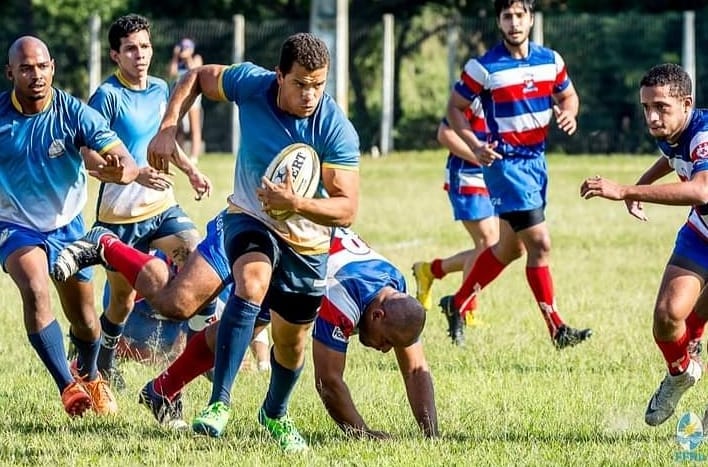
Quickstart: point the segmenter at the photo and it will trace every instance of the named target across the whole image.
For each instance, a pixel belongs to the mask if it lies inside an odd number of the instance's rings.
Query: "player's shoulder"
[[[170,89],[166,81],[160,77],[149,75],[147,81],[148,88],[159,88],[159,89],[167,92]]]

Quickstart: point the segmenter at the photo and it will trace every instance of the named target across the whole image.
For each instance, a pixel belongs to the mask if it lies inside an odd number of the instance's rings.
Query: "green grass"
[[[513,264],[481,294],[479,315],[486,325],[467,330],[467,346],[455,349],[445,335],[445,320],[438,310],[431,311],[422,339],[434,375],[441,439],[424,441],[415,426],[393,356],[363,348],[357,341],[351,345],[346,378],[358,408],[371,427],[393,433],[397,439],[385,442],[347,440],[329,419],[313,387],[312,363],[308,361],[291,403],[291,413],[313,449],[305,456],[284,456],[258,426],[255,415],[267,389],[267,375],[240,373],[233,392],[234,415],[223,438],[216,440],[161,431],[147,411],[136,403],[138,390],[161,369],[129,362],[121,364],[130,390],[118,395],[121,412],[115,419],[89,417],[72,421],[63,413],[55,386],[25,339],[19,295],[8,275],[0,275],[0,327],[4,330],[0,346],[0,463],[7,465],[352,465],[486,465],[670,465],[679,449],[674,439],[676,417],[657,429],[643,425],[645,404],[663,376],[663,362],[651,336],[651,316],[656,290],[676,232],[686,217],[688,208],[648,206],[649,223],[641,223],[628,215],[622,203],[579,198],[579,186],[584,177],[600,174],[630,183],[653,161],[653,157],[559,157],[549,157],[551,177],[547,215],[553,241],[552,267],[560,311],[570,325],[595,329],[590,343],[560,352],[553,349],[524,277],[523,260]],[[415,261],[453,253],[472,244],[461,226],[453,222],[443,186],[443,151],[400,154],[362,161],[362,197],[356,230],[404,271],[414,292],[410,265]],[[225,197],[232,187],[232,157],[206,156],[200,166],[216,183],[216,191],[207,202],[194,202],[182,176],[176,177],[183,206],[201,226],[224,205]],[[184,397],[189,419],[207,402],[210,386],[203,377],[192,384]],[[701,414],[707,401],[700,388],[687,393],[677,413],[689,410]],[[450,276],[434,285],[435,300],[458,287],[460,274]],[[702,445],[697,452],[708,456],[708,447]],[[54,296],[54,311],[62,314]]]

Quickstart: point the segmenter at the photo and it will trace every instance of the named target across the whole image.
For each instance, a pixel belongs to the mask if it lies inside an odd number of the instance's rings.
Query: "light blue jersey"
[[[244,212],[258,219],[272,229],[301,254],[316,254],[327,253],[331,230],[296,215],[284,221],[276,221],[261,210],[261,205],[255,192],[261,185],[261,178],[272,159],[284,148],[294,143],[304,143],[314,148],[318,155],[322,166],[358,170],[360,152],[358,136],[353,126],[332,98],[328,94],[323,95],[313,115],[305,118],[295,117],[279,109],[276,104],[277,86],[276,73],[248,62],[226,68],[220,79],[220,91],[223,99],[235,102],[239,107],[241,138],[235,169],[234,192],[228,197],[232,212]],[[327,197],[326,192],[321,182],[316,197]]]
[[[169,93],[168,86],[164,80],[149,76],[146,89],[132,89],[121,75],[119,70],[115,74],[106,79],[89,99],[89,105],[99,111],[109,122],[112,129],[118,134],[139,167],[148,167],[147,148],[151,139],[158,131],[161,118],[164,114]],[[135,223],[148,219],[161,213],[177,203],[172,189],[161,191],[151,189],[137,183],[122,185],[110,183],[103,183],[100,190],[97,209],[97,219],[102,222],[116,224]]]
[[[8,222],[41,232],[47,232],[65,226],[81,213],[87,199],[87,174],[79,148],[85,145],[102,154],[122,142],[110,128],[107,121],[96,111],[65,92],[52,87],[52,97],[48,102],[47,107],[37,114],[26,115],[21,112],[21,107],[11,90],[0,94],[0,221]]]

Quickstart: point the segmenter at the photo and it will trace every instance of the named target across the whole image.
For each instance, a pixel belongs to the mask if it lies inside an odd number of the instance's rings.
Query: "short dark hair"
[[[494,0],[494,6],[497,19],[503,10],[509,8],[515,3],[523,3],[524,9],[532,13],[534,12],[535,4],[535,0]]]
[[[121,39],[133,33],[145,30],[150,36],[150,23],[145,17],[135,14],[129,14],[120,17],[113,22],[108,31],[108,36],[109,46],[111,50],[120,51]]]
[[[296,62],[308,71],[314,71],[329,66],[330,59],[329,52],[325,43],[318,37],[310,33],[297,33],[287,38],[282,45],[279,63],[279,70],[284,75],[290,72],[294,63]]]
[[[687,96],[692,95],[692,82],[690,76],[681,66],[671,63],[664,63],[653,67],[644,75],[640,82],[640,87],[644,87],[669,86],[669,96],[680,98]]]

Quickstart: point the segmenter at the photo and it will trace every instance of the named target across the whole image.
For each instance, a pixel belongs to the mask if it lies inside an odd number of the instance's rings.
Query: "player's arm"
[[[394,348],[399,367],[402,374],[409,403],[416,421],[426,437],[438,437],[438,424],[432,377],[426,361],[421,343],[418,342],[405,348]]]
[[[489,143],[481,141],[475,134],[471,127],[465,112],[472,102],[457,91],[453,89],[449,98],[447,108],[447,116],[448,124],[470,149],[478,160],[483,165],[490,165],[495,160],[503,158],[500,154],[495,151],[498,142],[496,141]]]
[[[280,190],[278,199],[272,196],[274,187],[271,187],[269,199],[271,209],[285,209],[290,210],[320,225],[348,227],[353,223],[358,210],[359,188],[359,171],[355,168],[345,168],[323,165],[322,172],[322,182],[330,197],[324,198],[307,198],[295,196],[290,189]]]
[[[150,165],[161,171],[169,171],[169,163],[174,163],[180,168],[189,166],[188,157],[182,152],[178,150],[175,140],[177,132],[177,125],[191,107],[199,94],[203,95],[212,100],[224,100],[220,90],[219,79],[226,66],[222,65],[204,65],[188,71],[177,83],[168,101],[166,110],[161,122],[158,133],[152,139],[148,148],[148,158]]]
[[[437,132],[437,141],[451,152],[450,153],[462,159],[475,164],[479,164],[479,161],[471,149],[450,126],[443,121],[440,122]]]
[[[389,437],[386,433],[371,430],[366,424],[354,405],[350,392],[343,378],[346,360],[346,354],[329,348],[317,339],[313,339],[313,358],[315,373],[315,382],[317,391],[329,415],[342,430],[347,435],[359,437],[370,437],[376,439]]]
[[[104,182],[120,184],[127,184],[133,182],[138,176],[139,170],[134,160],[122,142],[113,146],[102,154],[85,146],[80,149],[84,162],[89,174]]]
[[[554,94],[553,98],[555,102],[553,109],[557,124],[560,129],[571,136],[577,130],[577,117],[579,110],[579,97],[572,83],[571,83],[562,91]]]

